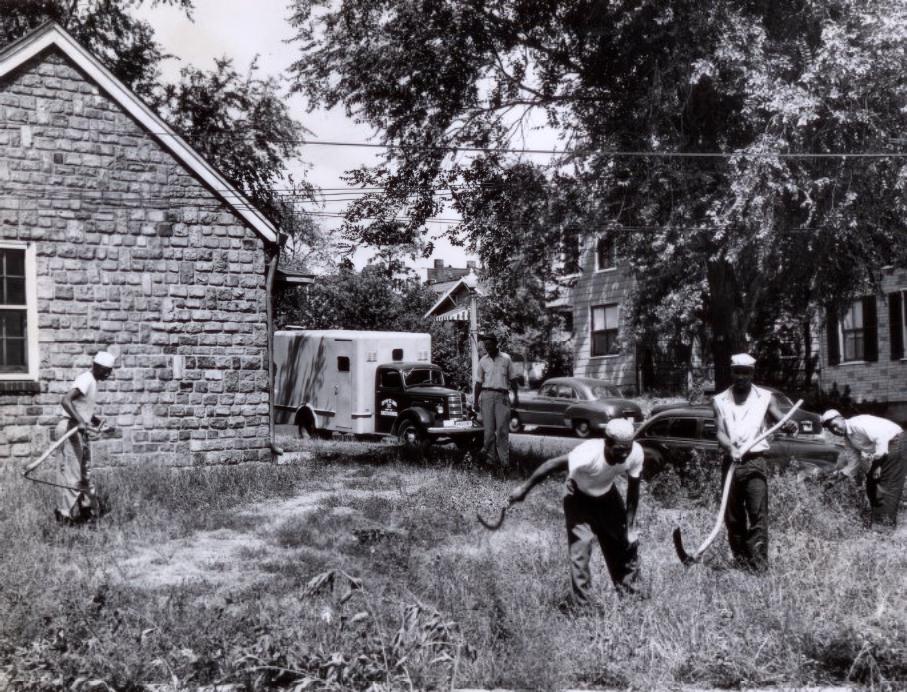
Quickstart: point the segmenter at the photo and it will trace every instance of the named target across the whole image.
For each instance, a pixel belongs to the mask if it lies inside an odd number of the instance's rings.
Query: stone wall
[[[95,462],[102,465],[152,461],[176,466],[270,460],[268,426],[267,328],[265,306],[265,241],[135,121],[57,51],[43,54],[0,83],[0,240],[34,242],[36,248],[40,354],[39,393],[6,384],[0,390],[0,460],[23,460],[45,448],[61,411],[59,401],[77,374],[89,367],[94,351],[107,348],[118,356],[113,378],[99,385],[99,413],[121,430],[121,438],[95,444]]]

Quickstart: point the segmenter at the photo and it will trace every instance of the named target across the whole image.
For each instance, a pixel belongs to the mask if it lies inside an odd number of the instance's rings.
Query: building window
[[[865,359],[864,344],[864,318],[862,301],[856,301],[850,305],[843,315],[840,324],[840,350],[844,361],[861,361]]]
[[[612,355],[619,353],[618,343],[619,321],[619,307],[618,304],[592,306],[592,357]]]
[[[0,379],[7,380],[38,379],[37,301],[34,245],[0,243]]]
[[[576,229],[571,228],[563,231],[562,238],[562,259],[563,273],[567,275],[579,273],[581,271],[580,262],[582,246],[581,236]]]
[[[610,234],[601,236],[598,238],[596,246],[596,271],[615,269],[617,265],[616,246]]]
[[[892,360],[902,360],[905,356],[905,344],[907,344],[907,289],[901,289],[888,294],[890,337],[890,356]]]

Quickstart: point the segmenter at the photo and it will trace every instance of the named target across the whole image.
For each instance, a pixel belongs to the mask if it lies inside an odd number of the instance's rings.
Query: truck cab
[[[446,387],[443,373],[439,367],[430,363],[402,362],[379,365],[376,371],[375,393],[376,433],[396,435],[405,443],[414,444],[420,438],[459,438],[465,439],[474,435],[477,427],[467,410],[465,394]]]

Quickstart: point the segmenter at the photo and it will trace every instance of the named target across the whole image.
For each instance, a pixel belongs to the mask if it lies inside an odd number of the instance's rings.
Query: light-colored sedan
[[[520,393],[520,406],[514,408],[511,414],[510,431],[516,433],[528,425],[544,428],[555,428],[572,430],[578,437],[585,438],[595,433],[599,433],[608,421],[614,418],[627,418],[637,426],[643,419],[642,411],[636,403],[623,397],[622,392],[615,386],[599,379],[575,377],[560,377],[546,380],[536,393]]]

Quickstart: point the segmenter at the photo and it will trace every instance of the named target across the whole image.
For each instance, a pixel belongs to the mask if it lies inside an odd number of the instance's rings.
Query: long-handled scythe
[[[96,517],[99,511],[99,502],[92,485],[88,489],[70,486],[34,477],[30,475],[71,437],[79,432],[79,427],[72,427],[46,449],[39,458],[27,465],[23,470],[23,477],[33,482],[82,493],[86,496]],[[99,435],[111,433],[112,429],[102,423],[95,428],[90,429],[89,434]],[[83,454],[87,454],[87,445],[83,442]]]
[[[476,514],[479,523],[485,528],[489,530],[496,530],[500,528],[503,523],[507,511],[512,503],[509,501],[501,507],[500,512],[497,519],[491,520],[485,519],[478,511]]]
[[[706,539],[691,556],[684,548],[680,527],[676,527],[673,531],[673,540],[676,553],[683,564],[688,566],[697,562],[719,534],[725,513],[734,471],[733,462],[726,475],[720,506],[714,527]],[[745,454],[757,444],[771,435],[783,426],[803,403],[802,399],[797,401],[785,415],[773,426],[757,437],[744,448],[741,455]]]

